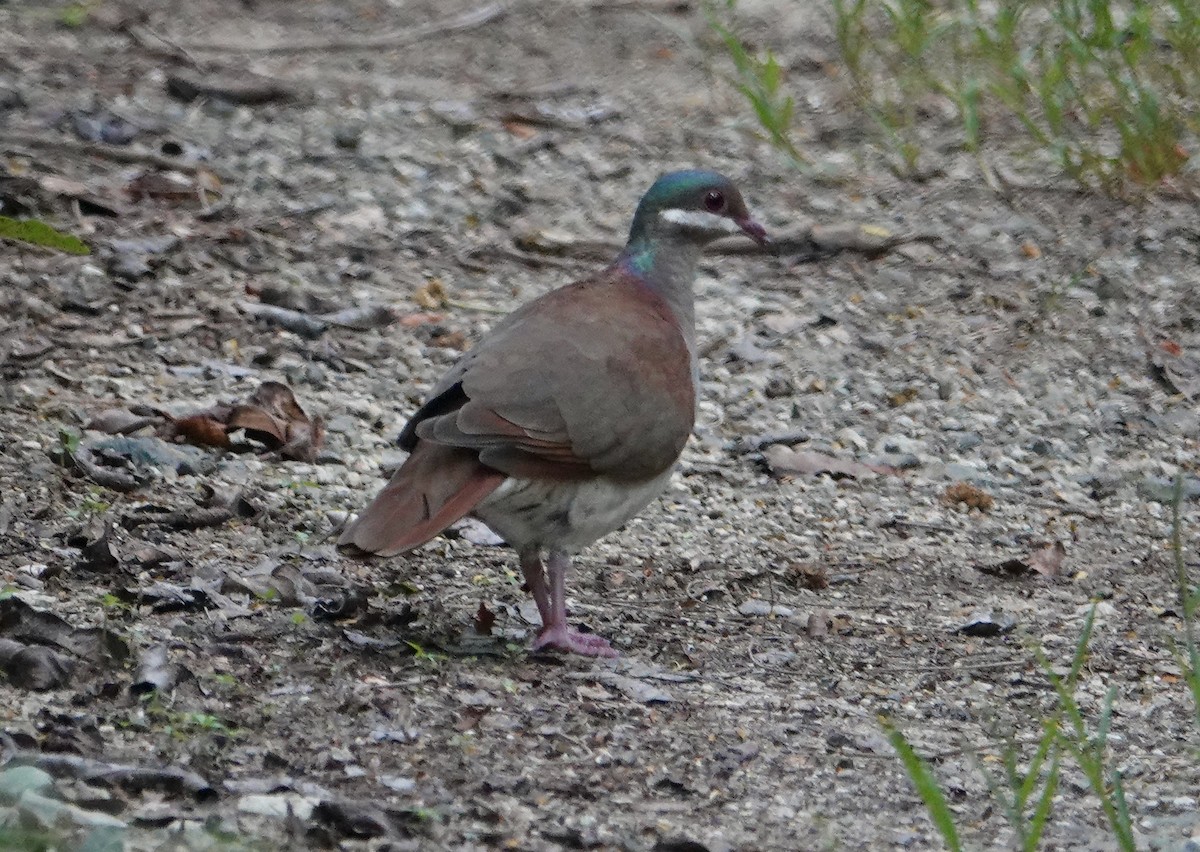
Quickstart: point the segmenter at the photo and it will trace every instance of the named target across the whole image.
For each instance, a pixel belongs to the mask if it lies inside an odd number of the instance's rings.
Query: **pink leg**
[[[608,641],[597,635],[582,633],[568,627],[565,598],[565,581],[570,562],[566,554],[551,552],[548,559],[549,595],[548,608],[550,613],[543,612],[543,627],[533,644],[532,649],[554,648],[587,656],[615,657],[619,654]],[[531,591],[535,588],[530,584]]]
[[[547,590],[545,574],[539,552],[533,550],[520,553],[520,563],[526,586],[533,597],[543,624],[548,624],[552,616],[550,598]]]

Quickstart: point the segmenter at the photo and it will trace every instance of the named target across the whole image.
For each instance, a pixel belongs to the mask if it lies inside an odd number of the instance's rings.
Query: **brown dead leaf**
[[[792,564],[787,570],[787,577],[796,585],[815,592],[829,587],[829,574],[822,566],[815,564],[798,562]]]
[[[224,421],[230,410],[226,407],[217,407],[208,411],[195,414],[176,420],[169,425],[162,437],[174,440],[182,438],[184,442],[195,445],[223,448],[229,448],[231,444]]]
[[[872,465],[850,460],[843,460],[812,451],[800,450],[777,444],[768,447],[762,452],[772,472],[776,476],[828,474],[835,479],[860,477],[878,474],[897,475],[898,469],[884,465]]]
[[[454,349],[460,351],[464,351],[467,347],[468,342],[465,334],[461,331],[455,331],[448,332],[436,336],[431,339],[430,344],[435,347]]]
[[[1030,568],[1028,561],[1024,559],[1014,557],[995,564],[983,566],[978,566],[981,571],[995,576],[1008,577],[1019,577],[1029,572]]]
[[[165,439],[197,445],[227,449],[240,447],[231,437],[231,433],[242,431],[246,438],[278,453],[281,458],[313,462],[324,442],[325,432],[321,418],[310,418],[299,404],[289,386],[276,382],[265,382],[244,402],[232,405],[221,404],[174,419],[164,414],[166,421],[159,427],[159,436]],[[242,442],[240,449],[251,449]]]
[[[243,429],[247,437],[280,452],[281,457],[310,462],[314,461],[324,439],[324,426],[320,418],[310,419],[297,401],[291,388],[279,382],[268,381],[263,383],[245,403],[232,407],[225,426],[230,431]]]
[[[404,327],[409,328],[416,327],[421,325],[434,324],[444,321],[445,315],[440,313],[422,312],[418,312],[402,315],[398,320],[398,324]]]
[[[233,407],[225,427],[230,430],[243,429],[247,437],[269,446],[280,446],[288,441],[288,424],[286,420],[272,414],[255,404],[244,404]]]
[[[824,609],[818,609],[810,613],[806,626],[806,633],[811,638],[819,638],[827,636],[830,630],[833,621],[829,612]]]
[[[454,725],[455,730],[460,733],[464,733],[475,728],[485,715],[490,712],[491,707],[476,707],[464,710]]]
[[[1016,557],[988,566],[978,566],[986,573],[1006,577],[1020,577],[1032,571],[1045,577],[1056,577],[1060,573],[1066,554],[1065,546],[1059,541],[1037,545],[1025,558]]]
[[[261,319],[307,339],[317,339],[328,330],[328,322],[304,312],[269,304],[241,301],[236,304],[244,313],[257,319]]]
[[[201,169],[193,177],[181,172],[169,172],[147,171],[133,178],[125,187],[126,194],[134,201],[151,200],[175,203],[183,203],[194,201],[200,204],[208,204],[219,199],[222,193],[221,181],[214,173]]]
[[[484,636],[491,636],[496,618],[495,613],[490,610],[482,600],[474,617],[474,627],[476,634]]]
[[[447,289],[440,278],[431,278],[413,294],[414,301],[421,307],[430,310],[445,307],[448,297]]]
[[[321,320],[332,325],[357,330],[367,330],[386,327],[397,320],[397,314],[395,310],[387,306],[373,303],[349,307],[322,315]]]
[[[961,505],[967,509],[977,509],[982,512],[989,511],[994,505],[994,498],[986,492],[966,482],[955,482],[948,486],[941,496],[943,502],[950,506]]]
[[[810,239],[819,248],[826,251],[857,251],[868,255],[881,254],[894,244],[894,234],[888,229],[878,225],[854,223],[836,223],[827,225],[816,225],[811,228]]]
[[[1031,569],[1045,577],[1055,577],[1060,573],[1066,554],[1065,546],[1059,540],[1051,543],[1045,543],[1031,553],[1028,560]]]
[[[174,172],[165,173],[157,172],[145,172],[132,179],[125,187],[126,193],[135,201],[147,199],[173,201],[185,201],[195,197],[195,186],[185,174]]]
[[[517,118],[510,118],[503,121],[502,124],[506,131],[519,139],[526,140],[531,138],[539,133],[539,129]]]
[[[920,391],[918,387],[909,387],[895,392],[888,395],[888,402],[891,407],[896,408],[901,407],[918,398]]]

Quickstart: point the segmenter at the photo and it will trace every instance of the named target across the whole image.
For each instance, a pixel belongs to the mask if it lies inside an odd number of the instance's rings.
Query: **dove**
[[[496,324],[441,379],[402,430],[397,443],[411,454],[363,512],[342,533],[338,545],[386,557],[414,550],[468,514],[482,520],[516,551],[527,588],[543,622],[531,647],[602,657],[618,655],[608,640],[569,624],[565,589],[573,555],[619,528],[663,492],[694,426],[698,382],[693,285],[703,247],[720,237],[741,233],[763,246],[769,243],[765,230],[752,216],[732,180],[712,171],[689,170],[664,174],[649,188],[636,208],[625,247],[607,268],[531,300]]]

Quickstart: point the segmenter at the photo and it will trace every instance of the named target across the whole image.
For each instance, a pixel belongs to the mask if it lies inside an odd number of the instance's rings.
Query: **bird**
[[[516,309],[483,335],[439,381],[399,434],[398,445],[410,454],[370,504],[342,531],[338,546],[358,553],[392,556],[416,549],[468,514],[484,522],[517,552],[525,587],[535,601],[542,623],[530,650],[554,650],[595,657],[618,656],[608,639],[570,626],[566,606],[566,582],[572,556],[633,518],[664,490],[694,426],[698,378],[693,285],[702,249],[716,238],[742,233],[764,247],[771,242],[731,179],[706,169],[668,172],[657,179],[637,204],[626,244],[611,264],[592,275],[548,292]]]

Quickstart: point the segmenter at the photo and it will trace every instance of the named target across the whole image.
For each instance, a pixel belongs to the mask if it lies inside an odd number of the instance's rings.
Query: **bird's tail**
[[[482,465],[474,451],[419,440],[409,457],[370,504],[339,538],[338,546],[352,546],[366,552],[387,556],[399,554],[418,547],[467,514],[485,497],[497,488],[505,478],[504,474]]]

